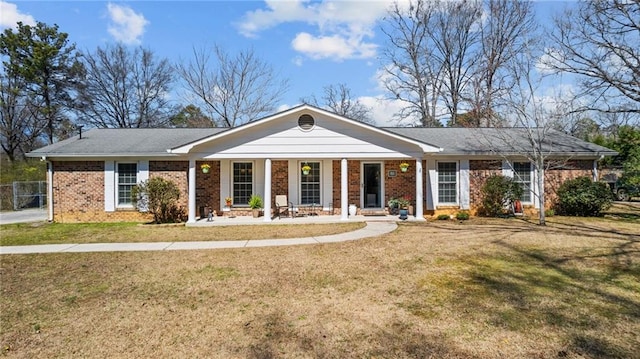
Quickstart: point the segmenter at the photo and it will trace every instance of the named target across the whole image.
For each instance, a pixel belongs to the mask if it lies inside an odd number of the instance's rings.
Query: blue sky
[[[378,101],[385,96],[376,75],[383,64],[379,58],[386,37],[378,30],[386,8],[392,2],[387,0],[363,1],[139,1],[117,2],[93,1],[0,1],[0,29],[14,27],[17,20],[32,25],[37,20],[51,25],[58,24],[61,31],[67,33],[79,49],[91,51],[108,43],[122,42],[132,46],[142,46],[171,61],[190,58],[194,47],[210,46],[214,43],[231,52],[251,48],[263,59],[271,63],[275,70],[290,81],[291,87],[281,103],[281,109],[298,104],[300,98],[312,95],[321,96],[323,87],[331,84],[346,83],[355,97],[374,109],[374,120],[380,125],[396,125],[390,119],[398,104]],[[560,1],[542,1],[535,4],[539,21],[543,24],[550,20],[553,13],[573,3]]]

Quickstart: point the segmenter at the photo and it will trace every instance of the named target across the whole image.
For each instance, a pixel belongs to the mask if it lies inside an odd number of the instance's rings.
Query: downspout
[[[593,167],[592,171],[593,179],[594,182],[598,181],[599,176],[598,175],[598,162],[604,158],[604,155],[601,155],[599,158],[594,160],[593,163]]]

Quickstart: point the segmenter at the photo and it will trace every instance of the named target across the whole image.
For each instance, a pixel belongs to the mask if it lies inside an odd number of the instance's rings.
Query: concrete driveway
[[[15,223],[38,222],[47,220],[47,209],[25,209],[27,210],[15,211],[0,212],[0,225]]]

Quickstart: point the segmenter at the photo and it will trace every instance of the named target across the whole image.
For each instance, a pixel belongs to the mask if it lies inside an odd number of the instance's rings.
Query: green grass
[[[116,236],[129,231],[139,224],[133,223],[117,222],[119,223],[84,223],[74,224],[52,223],[24,223],[5,225],[0,226],[0,245],[6,246],[17,245],[52,244],[70,243],[83,238],[102,238],[106,236]]]
[[[200,227],[186,227],[182,225],[141,225],[137,223],[82,223],[72,224],[39,222],[41,223],[1,225],[0,230],[0,246],[46,244],[83,243],[147,242],[205,241],[228,240],[239,240],[292,238],[335,234],[356,230],[365,226],[365,222],[359,222],[324,224],[307,224],[303,226],[294,224],[278,225],[224,226]]]

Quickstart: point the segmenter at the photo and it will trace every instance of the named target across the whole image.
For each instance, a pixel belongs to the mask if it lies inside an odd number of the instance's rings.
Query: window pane
[[[454,162],[438,162],[438,199],[440,203],[457,203],[457,175],[456,177],[457,164]]]
[[[132,188],[137,182],[137,165],[129,163],[119,163],[118,166],[118,205],[131,205],[132,203],[131,194]]]
[[[301,204],[310,204],[314,203],[318,204],[322,202],[320,202],[320,162],[309,162],[305,164],[310,165],[311,169],[308,175],[301,174],[300,184],[301,183],[300,191],[301,189]]]
[[[523,202],[531,202],[531,166],[529,162],[513,162],[514,176],[514,182],[518,183],[523,189],[523,196],[519,199]]]
[[[252,171],[252,162],[237,162],[233,164],[233,205],[247,205],[250,197],[253,192],[252,178],[253,180]]]

